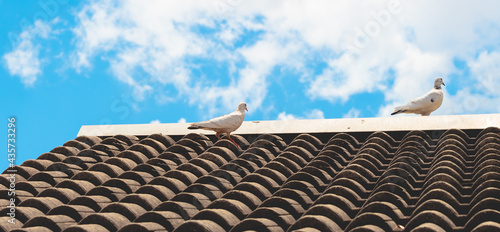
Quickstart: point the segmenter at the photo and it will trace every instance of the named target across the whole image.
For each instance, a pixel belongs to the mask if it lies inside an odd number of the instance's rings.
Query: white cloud
[[[311,119],[322,119],[326,118],[324,116],[324,112],[318,109],[313,109],[312,111],[306,114],[306,118]]]
[[[184,118],[180,118],[177,123],[186,123],[186,119]]]
[[[277,120],[285,120],[283,121],[292,120],[296,120],[300,119],[296,116],[292,114],[287,114],[286,112],[282,112],[278,115]]]
[[[92,60],[99,55],[110,64],[110,69],[116,78],[132,87],[137,100],[142,100],[150,94],[157,93],[163,96],[156,98],[163,103],[165,99],[185,99],[191,104],[199,104],[201,109],[209,109],[208,117],[232,109],[241,101],[246,101],[254,109],[258,109],[267,93],[267,84],[266,77],[270,71],[278,62],[286,60],[281,51],[294,49],[280,49],[280,41],[271,38],[257,42],[255,46],[245,47],[231,51],[232,47],[226,48],[240,33],[232,35],[226,34],[240,30],[243,26],[252,27],[251,19],[241,18],[222,25],[223,29],[214,37],[196,33],[196,28],[204,28],[216,30],[216,24],[221,22],[217,11],[210,2],[189,1],[181,2],[156,1],[145,4],[139,1],[125,1],[116,4],[109,2],[93,2],[82,9],[78,14],[79,25],[74,28],[77,42],[77,49],[73,58],[74,67],[78,70],[92,68]],[[188,61],[192,58],[208,59],[232,64],[237,61],[244,61],[247,65],[243,68],[227,74],[233,80],[229,83],[212,82],[219,77],[211,77],[207,80],[203,77],[193,77],[192,71],[198,64]],[[173,85],[177,92],[168,96],[163,95],[162,90],[167,85]],[[218,39],[224,37],[224,42]]]
[[[464,86],[461,86],[460,90],[453,96],[444,96],[448,98],[443,104],[443,114],[466,114],[489,113],[496,113],[500,112],[500,92],[497,91],[500,89],[500,65],[497,60],[500,60],[500,52],[488,52],[484,51],[479,54],[477,58],[471,60],[467,63],[470,69],[473,84]]]
[[[117,79],[131,86],[138,101],[154,95],[159,104],[177,100],[199,105],[207,113],[206,118],[234,109],[238,102],[246,100],[252,112],[265,108],[264,103],[268,95],[273,72],[276,68],[292,70],[304,85],[304,92],[312,99],[323,99],[332,102],[346,102],[355,94],[379,91],[383,92],[386,102],[379,108],[379,114],[384,116],[391,112],[394,106],[405,103],[429,90],[435,77],[442,75],[446,82],[452,81],[452,74],[460,74],[454,66],[454,59],[466,60],[471,69],[471,75],[493,77],[493,83],[497,83],[495,60],[498,60],[498,52],[483,52],[497,49],[500,36],[500,15],[496,11],[499,5],[497,1],[485,1],[479,5],[471,1],[403,1],[399,0],[377,1],[332,1],[324,0],[311,2],[299,1],[216,1],[215,7],[211,1],[155,1],[144,4],[140,1],[129,0],[116,3],[109,1],[94,1],[84,7],[77,15],[78,24],[74,29],[77,48],[74,57],[74,65],[77,70],[92,68],[92,62],[97,56],[110,63],[110,71]],[[226,76],[227,80],[201,73],[196,59],[206,60],[229,67],[221,73]],[[488,89],[483,83],[482,93],[463,89],[447,99],[459,99],[468,94],[482,97]],[[449,106],[444,104],[437,114],[450,112]],[[317,70],[313,67],[319,63],[324,63],[324,68]],[[246,36],[253,36],[244,44],[239,44]],[[282,112],[283,119],[296,117]],[[390,6],[399,3],[401,8],[395,10]],[[479,86],[484,78],[476,81]],[[167,87],[169,94],[164,94]]]
[[[154,119],[156,120],[153,120],[149,123],[152,124],[159,124],[162,122],[158,119]]]
[[[359,117],[361,112],[360,110],[355,108],[351,108],[347,113],[343,115],[343,118],[357,118]]]
[[[291,120],[310,119],[323,119],[325,118],[324,115],[323,111],[322,111],[318,109],[314,109],[308,112],[304,112],[304,117],[296,116],[292,114],[287,114],[286,112],[282,112],[278,115],[277,120],[285,120],[283,121]]]
[[[33,86],[35,82],[42,73],[41,65],[41,61],[39,57],[40,49],[40,45],[35,40],[38,38],[42,38],[46,39],[52,32],[51,23],[47,23],[37,20],[34,25],[27,27],[26,30],[19,34],[18,43],[14,45],[13,51],[6,53],[3,57],[4,61],[5,61],[10,75],[20,77],[22,83],[26,86]],[[57,22],[56,18],[53,22]]]
[[[489,95],[498,96],[500,97],[500,92],[497,90],[500,89],[500,52],[489,52],[485,51],[480,54],[476,60],[471,60],[468,64],[471,70],[472,76],[477,82],[475,89],[478,89]]]

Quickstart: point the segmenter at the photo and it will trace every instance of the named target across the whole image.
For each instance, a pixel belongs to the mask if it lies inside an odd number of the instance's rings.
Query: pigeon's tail
[[[198,125],[194,124],[192,124],[186,129],[202,129],[202,127]]]
[[[408,107],[404,106],[399,106],[401,107],[396,107],[393,113],[391,113],[391,115],[395,115],[397,114],[406,112],[408,109]]]
[[[393,115],[394,115],[405,112],[407,110],[397,110],[392,113],[390,114]]]
[[[393,115],[394,115],[402,113],[407,112],[408,108],[407,106],[398,106],[400,107],[396,107],[393,113],[390,114]]]

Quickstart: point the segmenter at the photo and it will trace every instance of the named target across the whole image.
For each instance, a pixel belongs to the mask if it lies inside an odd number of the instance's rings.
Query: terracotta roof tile
[[[159,200],[161,201],[165,201],[169,200],[175,196],[175,193],[170,189],[164,186],[160,185],[151,185],[147,184],[149,185],[144,185],[138,189],[135,193],[145,193],[150,194],[154,196]]]
[[[167,177],[163,176],[157,177],[152,180],[147,184],[152,185],[158,185],[166,187],[174,193],[178,193],[184,191],[187,187],[188,186],[184,183],[189,180],[190,179],[183,181],[182,179],[176,178],[172,175],[172,177]],[[181,178],[190,178],[182,175],[180,175],[184,173],[180,172],[177,172]],[[190,185],[190,184],[191,183],[187,184]]]
[[[54,231],[46,227],[42,226],[33,226],[35,227],[22,228],[16,229],[11,231],[16,232],[50,232]]]
[[[54,187],[59,188],[65,188],[74,190],[76,192],[81,195],[84,195],[89,191],[95,187],[95,185],[88,181],[84,180],[73,180],[69,179],[71,180],[65,180],[59,183]]]
[[[171,231],[178,227],[180,225],[186,221],[178,214],[174,212],[168,211],[152,211],[144,214],[135,220],[135,223],[150,222],[154,222],[164,227],[167,231]]]
[[[207,208],[210,209],[224,209],[230,212],[240,219],[240,220],[246,218],[252,211],[247,205],[242,202],[238,200],[222,198],[216,200],[210,204]]]
[[[143,214],[147,212],[144,208],[136,204],[132,203],[116,202],[118,203],[112,203],[108,205],[99,212],[112,212],[120,214],[124,216],[132,222],[138,217]]]
[[[77,197],[81,195],[75,191],[71,189],[65,188],[48,188],[37,195],[36,197],[53,197],[59,200],[65,204],[66,204]]]
[[[23,225],[23,223],[19,221],[18,220],[15,224],[11,223],[1,223],[0,226],[0,230],[3,231],[13,231],[17,229],[22,227]],[[0,219],[2,222],[6,222],[12,218],[9,216],[2,216]]]
[[[153,211],[166,211],[174,213],[179,216],[184,220],[188,220],[198,213],[199,211],[197,207],[190,203],[183,202],[179,201],[166,201],[157,206]],[[175,217],[176,221],[179,218]]]
[[[129,232],[144,231],[161,232],[168,231],[161,225],[157,223],[151,222],[142,222],[140,223],[131,223],[120,229],[119,232]]]
[[[139,139],[139,138],[133,135],[116,135],[112,137],[115,138],[124,142],[129,146],[133,145],[134,144],[138,143]]]
[[[58,199],[53,197],[33,197],[25,200],[21,202],[18,206],[22,206],[31,207],[35,208],[46,214],[47,213],[52,209],[56,207],[65,204]]]
[[[131,222],[124,216],[118,213],[110,212],[103,212],[101,213],[97,213],[91,214],[82,219],[79,223],[80,224],[97,224],[102,226],[106,228],[107,230],[112,231],[116,231],[120,229]]]
[[[16,209],[15,213],[16,223],[19,222],[22,224],[25,223],[34,217],[43,216],[44,214],[42,211],[34,207],[28,206],[17,206]],[[1,210],[0,211],[1,215],[5,215],[7,216],[11,209],[6,207]],[[12,224],[10,223],[0,223],[3,224]]]
[[[131,179],[113,178],[112,178],[103,183],[103,186],[115,187],[119,188],[128,194],[135,192],[138,189],[142,186],[139,182],[136,181]]]
[[[157,172],[159,175],[161,171],[163,174],[161,174],[161,175],[165,174],[163,172],[166,172],[170,170],[176,169],[178,166],[176,163],[170,160],[166,160],[161,158],[155,158],[148,160],[147,163],[148,164],[155,166],[154,169],[158,169],[154,172]],[[157,168],[162,168],[160,169]]]
[[[90,214],[95,213],[95,211],[89,207],[81,205],[69,205],[65,204],[67,205],[62,205],[54,208],[49,211],[47,215],[63,215],[67,216],[71,218],[75,221],[78,222],[85,217]]]
[[[96,224],[87,224],[83,225],[77,225],[69,227],[62,232],[93,232],[97,231],[102,232],[106,232],[110,231],[106,228],[100,225]]]
[[[42,171],[44,170],[53,163],[53,161],[47,160],[41,160],[37,159],[37,160],[30,159],[25,161],[19,166],[32,167],[38,170]]]
[[[102,141],[103,140],[96,136],[80,136],[74,139],[76,140],[89,145],[90,146],[92,146]]]
[[[67,204],[72,205],[78,205],[87,206],[92,209],[96,212],[98,212],[104,208],[105,207],[113,202],[112,200],[105,196],[97,195],[91,195],[87,196],[81,196],[76,198]]]
[[[224,229],[218,224],[212,221],[208,220],[190,220],[184,223],[176,229],[174,231],[178,232],[187,231],[224,231]]]
[[[129,146],[130,145],[125,142],[116,138],[110,137],[108,137],[100,142],[100,144],[111,145],[115,147],[112,149],[117,149],[121,151],[124,150],[126,150]],[[113,147],[108,147],[111,148]]]
[[[120,188],[116,187],[102,186],[96,186],[96,187],[89,191],[86,195],[91,196],[103,196],[110,199],[110,200],[114,202],[119,201],[124,198],[127,194],[125,191]]]
[[[67,216],[63,215],[51,215],[47,216],[43,215],[45,216],[39,216],[31,219],[22,226],[27,228],[34,227],[44,227],[49,229],[52,231],[58,232],[63,230],[71,226],[76,224],[75,220]]]
[[[154,177],[154,176],[149,173],[145,172],[137,171],[128,171],[118,176],[118,178],[129,179],[134,180],[138,182],[142,185],[143,185],[151,181]]]
[[[88,157],[93,159],[94,160],[88,159],[87,160],[87,161],[94,162],[103,162],[109,159],[109,155],[106,153],[102,151],[94,149],[90,148],[92,149],[86,149],[77,154],[79,155],[78,156]],[[62,161],[60,160],[56,160],[53,162]],[[86,162],[82,160],[85,164]],[[63,158],[62,160],[64,160]],[[40,160],[40,157],[39,158]]]
[[[85,143],[80,141],[74,140],[70,140],[63,144],[63,146],[77,148],[75,149],[82,150],[87,149],[91,147],[91,145]]]
[[[22,190],[26,191],[30,193],[34,196],[38,195],[38,194],[44,190],[49,188],[52,187],[49,183],[42,181],[24,181],[16,183],[16,190]]]
[[[123,202],[134,203],[139,205],[145,209],[149,211],[153,210],[155,208],[162,203],[161,202],[161,201],[153,195],[149,194],[145,194],[136,193],[132,194],[129,194],[119,202]]]
[[[285,231],[293,224],[296,222],[295,218],[287,211],[279,207],[259,207],[259,208],[251,213],[247,218],[256,218],[269,219],[273,221]]]
[[[231,232],[254,231],[263,231],[276,232],[280,232],[284,231],[277,223],[269,219],[263,218],[248,218],[244,220],[243,220],[232,229]]]
[[[175,139],[174,141],[170,136],[166,135],[156,134],[152,134],[147,137],[157,141],[161,143],[166,147],[168,147],[175,143]]]
[[[175,164],[171,163],[172,164],[168,164],[166,163],[168,162],[151,160],[146,163],[140,164],[136,166],[131,170],[134,171],[148,173],[152,176],[159,176],[163,175],[168,171],[177,167]]]
[[[228,231],[233,227],[240,221],[234,214],[227,210],[223,209],[204,209],[197,214],[191,219],[194,220],[209,220],[214,222],[220,226],[226,231]]]

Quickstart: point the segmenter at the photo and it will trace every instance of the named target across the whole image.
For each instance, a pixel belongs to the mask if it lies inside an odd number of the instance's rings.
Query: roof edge
[[[356,118],[330,119],[297,120],[255,121],[245,121],[235,134],[260,134],[267,133],[278,134],[301,133],[321,133],[344,132],[359,132],[392,131],[427,130],[445,130],[454,128],[461,129],[483,129],[489,127],[500,127],[500,114],[482,114],[480,115],[452,115],[423,117],[421,116],[399,117]],[[189,123],[163,123],[161,124],[132,124],[110,125],[85,125],[80,128],[77,136],[113,136],[119,134],[126,134],[140,136],[148,135],[158,133],[169,135],[183,135],[194,132],[200,132],[203,130],[188,130]],[[205,131],[202,133],[211,134],[215,134],[211,131]]]

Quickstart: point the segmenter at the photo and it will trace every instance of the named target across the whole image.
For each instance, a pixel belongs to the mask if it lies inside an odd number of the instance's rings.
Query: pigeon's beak
[[[249,111],[247,110],[249,109],[245,108],[246,111]]]
[[[444,87],[445,86],[446,86],[444,82],[442,83]]]

